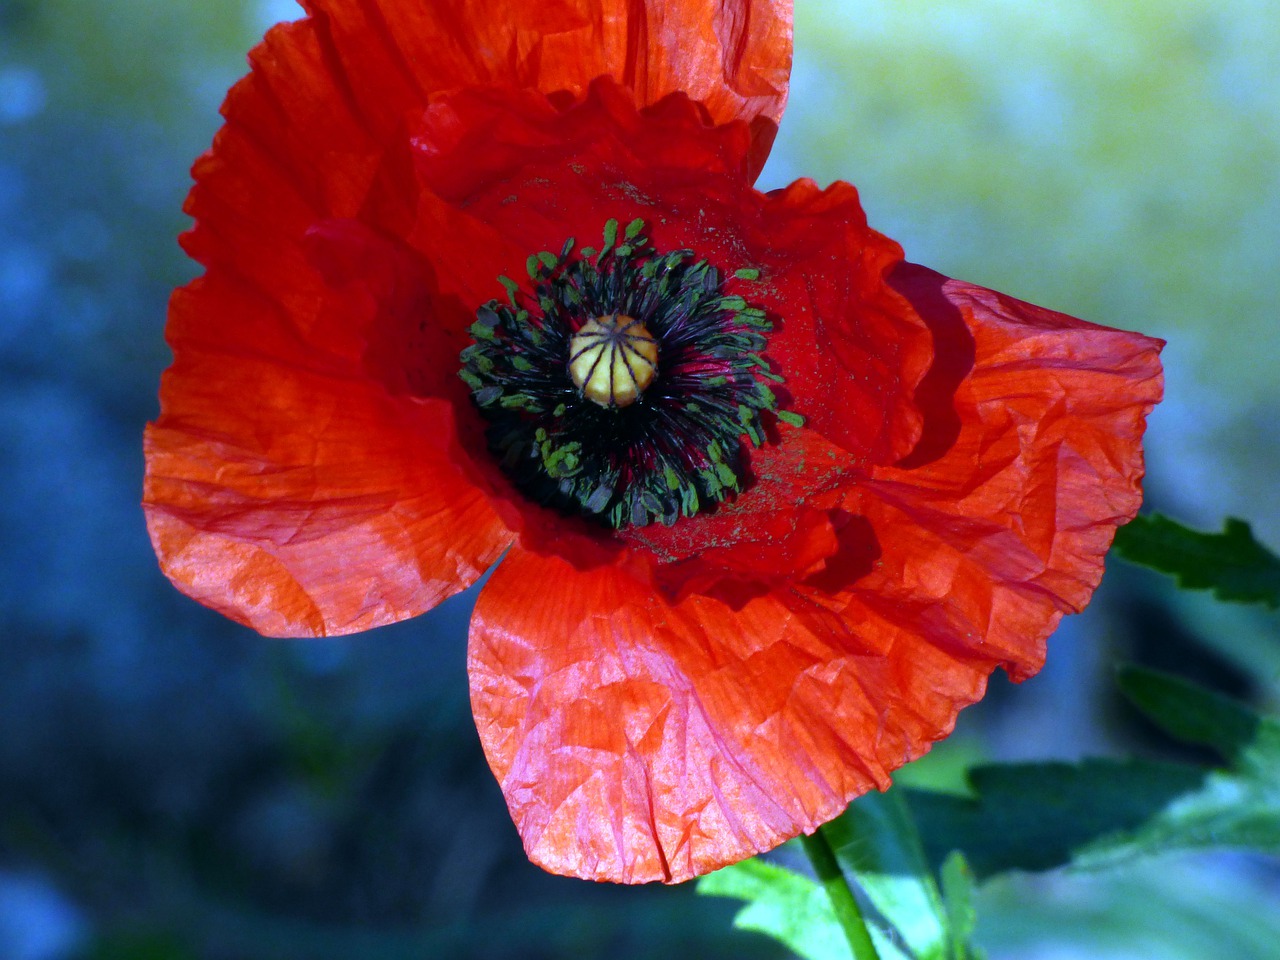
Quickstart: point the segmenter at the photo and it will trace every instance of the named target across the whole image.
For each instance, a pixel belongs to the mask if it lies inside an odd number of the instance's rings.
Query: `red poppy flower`
[[[552,871],[617,881],[684,880],[813,830],[946,734],[998,665],[1020,680],[1038,671],[1054,624],[1089,600],[1113,534],[1139,507],[1144,417],[1160,396],[1159,341],[1075,320],[904,262],[899,246],[868,228],[853,187],[803,181],[767,194],[752,189],[782,112],[790,60],[790,6],[782,0],[579,0],[531,5],[495,0],[311,0],[306,20],[272,29],[224,106],[225,125],[195,168],[184,247],[207,271],[173,296],[167,333],[176,357],[161,386],[162,415],[147,431],[146,515],[160,564],[182,591],[269,636],[344,634],[415,616],[471,584],[506,551],[474,610],[469,656],[472,703],[481,739],[531,858]]]

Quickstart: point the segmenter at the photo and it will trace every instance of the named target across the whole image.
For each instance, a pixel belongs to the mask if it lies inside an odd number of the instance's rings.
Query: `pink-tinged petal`
[[[515,548],[483,589],[472,623],[469,659],[473,709],[482,742],[531,859],[553,872],[620,882],[678,882],[758,853],[836,816],[854,796],[889,784],[889,773],[950,730],[959,707],[980,697],[994,662],[977,652],[957,656],[872,616],[853,623],[827,609],[816,591],[794,591],[756,598],[737,610],[702,596],[672,606],[617,566],[582,572],[555,558],[543,558]]]

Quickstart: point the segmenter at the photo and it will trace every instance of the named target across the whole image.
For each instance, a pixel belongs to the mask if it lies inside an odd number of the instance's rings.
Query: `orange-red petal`
[[[379,331],[399,327],[421,307],[422,268],[407,255],[400,264],[380,245],[355,284],[342,272],[352,264],[323,263],[302,244],[253,244],[237,251],[244,263],[225,261],[172,297],[169,332],[176,360],[161,382],[161,416],[147,431],[144,501],[151,537],[163,569],[182,591],[267,635],[322,635],[357,631],[414,616],[469,585],[500,555],[510,538],[507,528],[469,478],[447,401],[413,395],[385,375],[377,354]]]
[[[678,882],[758,853],[836,816],[852,797],[889,783],[889,773],[948,731],[960,706],[979,698],[994,662],[978,652],[961,659],[910,632],[882,633],[877,622],[851,623],[825,610],[819,597],[785,591],[756,598],[739,609],[700,595],[671,606],[642,582],[613,566],[587,572],[515,548],[482,591],[472,623],[469,659],[473,709],[482,742],[531,859],[553,872],[619,882]]]
[[[363,115],[386,130],[393,130],[403,112],[422,105],[430,94],[459,87],[497,83],[577,99],[597,76],[609,76],[631,89],[642,107],[675,92],[683,92],[702,103],[715,123],[741,119],[751,124],[753,175],[764,163],[786,100],[792,53],[791,3],[787,0],[552,0],[535,4],[514,0],[394,0],[312,0],[307,4],[317,33],[331,55],[329,62]]]
[[[1044,641],[1063,614],[1082,610],[1102,576],[1104,556],[1118,527],[1134,517],[1141,502],[1145,418],[1162,396],[1161,340],[1087,323],[908,263],[893,274],[892,283],[928,321],[940,346],[937,376],[926,380],[922,404],[929,415],[919,449],[900,464],[877,468],[862,488],[861,512],[872,525],[883,552],[873,571],[855,586],[858,599],[891,621],[919,625],[927,620],[940,638],[952,634],[1000,659],[1015,680],[1029,677],[1044,663]]]

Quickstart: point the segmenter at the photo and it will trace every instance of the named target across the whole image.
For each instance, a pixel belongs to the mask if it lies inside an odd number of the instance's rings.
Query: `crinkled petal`
[[[247,259],[259,255],[282,270],[269,294],[249,262],[241,273],[224,264],[174,295],[168,330],[176,361],[161,381],[161,416],[147,430],[144,502],[153,543],[165,572],[182,591],[267,635],[317,635],[353,632],[411,617],[468,586],[501,554],[511,536],[487,499],[469,478],[447,401],[417,397],[383,375],[382,344],[372,331],[398,329],[420,304],[427,281],[409,256],[399,265],[384,258],[363,273],[359,284],[345,282],[340,263],[330,257],[329,276],[300,248],[252,248],[242,252]]]
[[[1016,680],[1035,674],[1044,661],[1044,641],[1063,614],[1082,610],[1102,576],[1104,556],[1118,527],[1134,517],[1141,502],[1145,418],[1162,396],[1161,340],[1094,325],[905,263],[891,279],[931,326],[939,346],[939,364],[921,388],[928,419],[919,448],[898,465],[876,468],[862,487],[861,509],[883,550],[874,570],[855,586],[858,600],[896,622],[931,623],[941,643],[977,644],[1000,659]]]
[[[384,130],[394,130],[402,113],[421,106],[431,93],[461,87],[495,83],[577,98],[597,76],[609,76],[631,89],[642,107],[680,90],[703,104],[714,121],[744,120],[753,127],[752,176],[764,163],[785,104],[791,61],[791,3],[786,0],[551,0],[535,4],[507,0],[311,0],[312,26],[326,53],[326,61],[362,115]]]
[[[515,548],[482,591],[472,622],[469,657],[472,703],[482,742],[531,859],[553,872],[619,882],[678,882],[766,850],[837,815],[853,797],[889,783],[889,773],[949,730],[959,707],[980,697],[994,663],[979,652],[961,658],[941,651],[910,631],[884,630],[882,622],[845,623],[803,592],[759,597],[738,610],[703,596],[670,605],[635,578],[612,566],[586,571]]]

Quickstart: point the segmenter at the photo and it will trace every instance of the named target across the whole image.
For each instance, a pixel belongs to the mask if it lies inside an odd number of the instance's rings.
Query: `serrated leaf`
[[[1181,587],[1188,589],[1210,589],[1220,600],[1263,603],[1272,608],[1280,607],[1280,558],[1257,542],[1248,523],[1236,518],[1227,519],[1222,533],[1205,533],[1190,529],[1164,516],[1140,516],[1117,532],[1114,546],[1118,554],[1127,560],[1173,575]]]
[[[918,824],[927,858],[939,866],[953,849],[961,850],[980,879],[1009,870],[1043,871],[1071,862],[1076,852],[1101,838],[1138,830],[1179,799],[1195,792],[1204,783],[1204,771],[1179,765],[1093,759],[1080,764],[1038,763],[978,766],[968,773],[973,797],[907,790],[905,796]]]
[[[731,897],[748,902],[735,918],[734,927],[764,934],[781,942],[805,960],[852,960],[852,954],[825,891],[814,880],[782,867],[756,858],[735,864],[701,878],[697,884],[697,893],[705,895]]]
[[[1269,768],[1273,775],[1280,776],[1280,720],[1261,716],[1236,702],[1175,676],[1131,666],[1118,670],[1117,682],[1124,695],[1154,723],[1171,736],[1184,742],[1213,747],[1235,770],[1249,769],[1265,776]]]
[[[1181,850],[1232,847],[1280,854],[1280,721],[1259,715],[1185,682],[1144,671],[1128,670],[1124,687],[1144,711],[1173,735],[1220,749],[1231,764],[1226,770],[1140,761],[1089,760],[1079,764],[1041,763],[983,766],[969,771],[972,798],[919,791],[903,791],[917,822],[928,860],[939,865],[953,849],[962,850],[980,878],[1010,870],[1045,870],[1064,865],[1095,867],[1141,856]]]

